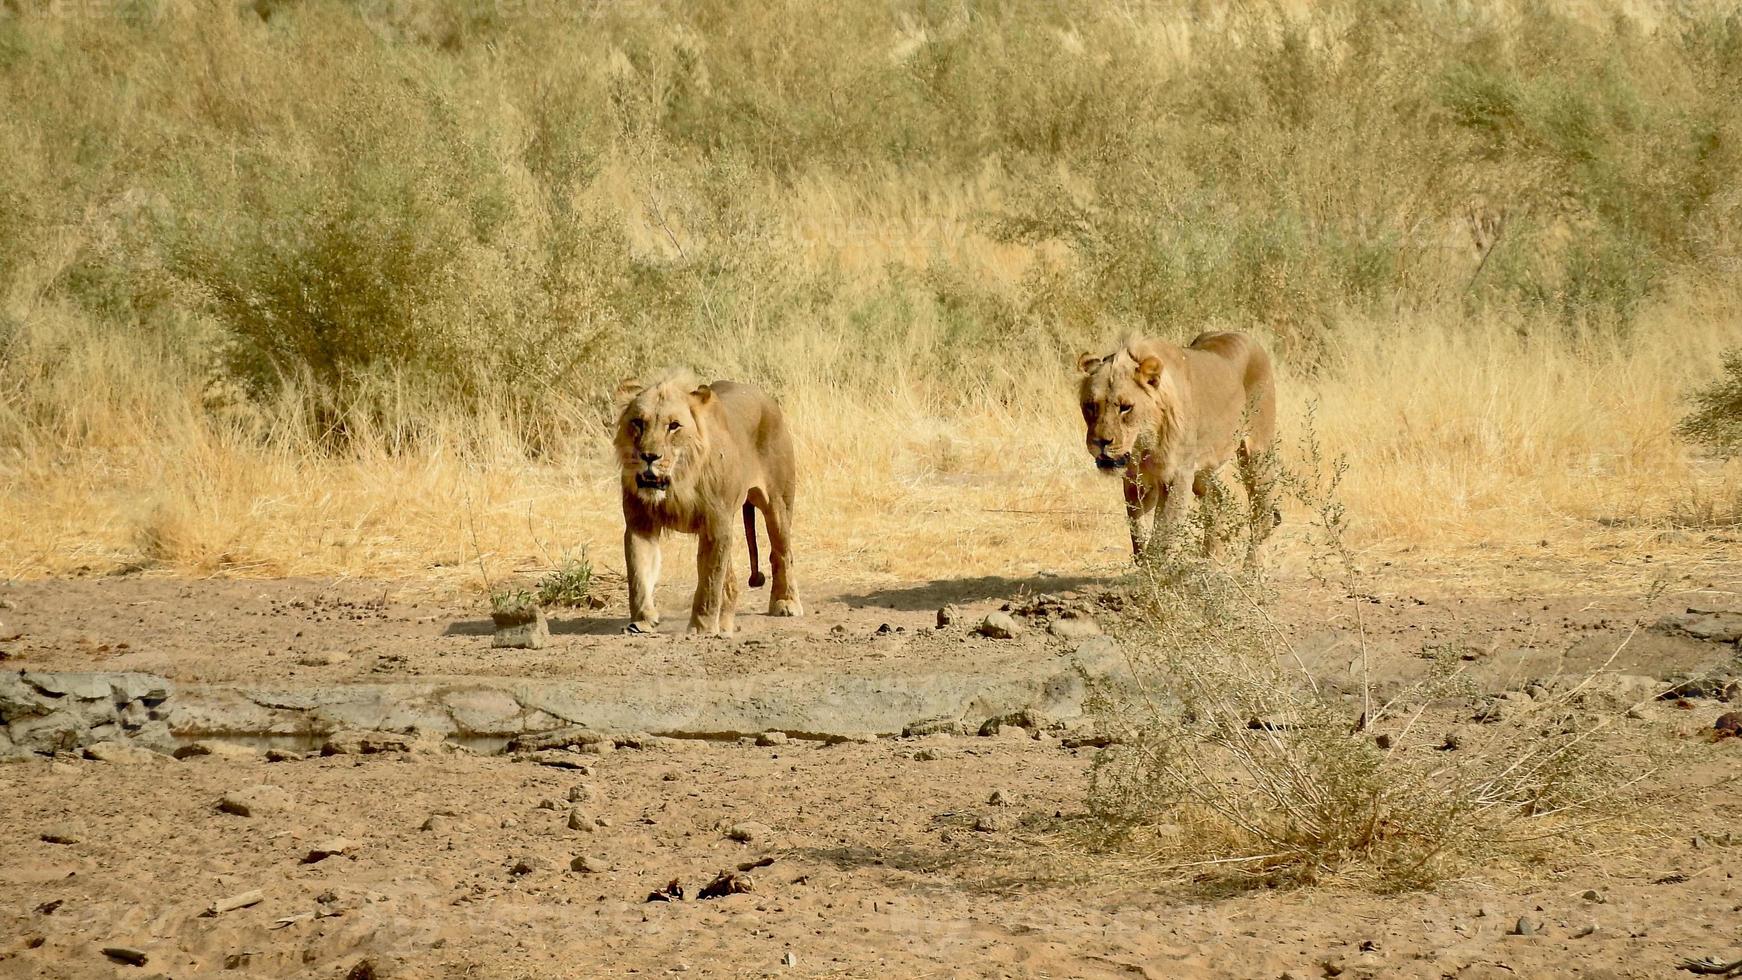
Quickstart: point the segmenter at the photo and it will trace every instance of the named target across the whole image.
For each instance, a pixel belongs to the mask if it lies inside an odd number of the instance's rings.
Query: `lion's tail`
[[[750,573],[749,588],[758,588],[765,584],[766,579],[759,566],[759,553],[755,523],[755,507],[747,501],[743,506],[743,519],[749,555]]]

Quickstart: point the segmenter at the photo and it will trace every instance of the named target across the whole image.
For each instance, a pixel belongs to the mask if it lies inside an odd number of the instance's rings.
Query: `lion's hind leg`
[[[791,493],[776,493],[765,495],[763,511],[770,544],[770,560],[773,575],[770,602],[768,612],[770,616],[797,617],[803,615],[803,610],[792,572],[792,542],[791,538],[792,500]]]
[[[1248,510],[1246,520],[1247,547],[1246,562],[1247,569],[1257,569],[1259,562],[1261,546],[1281,522],[1281,514],[1275,502],[1278,478],[1278,467],[1274,448],[1253,449],[1247,440],[1242,440],[1236,451],[1237,470],[1247,497]]]

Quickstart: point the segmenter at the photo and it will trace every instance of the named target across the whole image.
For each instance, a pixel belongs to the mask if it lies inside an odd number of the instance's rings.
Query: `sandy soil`
[[[1604,851],[1447,883],[1432,892],[1386,896],[1348,886],[1243,891],[1203,882],[1158,881],[1129,859],[1091,855],[1072,844],[1093,751],[1011,729],[997,736],[766,745],[680,741],[584,757],[585,772],[456,751],[268,760],[255,754],[111,763],[62,757],[0,767],[0,976],[578,977],[685,973],[710,976],[1263,977],[1665,977],[1683,957],[1742,958],[1742,792],[1722,781],[1742,770],[1742,740],[1710,740],[1717,701],[1648,704],[1626,732],[1684,749],[1662,787],[1679,792],[1667,817]],[[149,670],[186,682],[271,679],[288,683],[380,679],[383,674],[563,676],[579,672],[724,673],[794,669],[903,674],[1065,655],[1064,643],[1038,634],[1002,643],[932,629],[936,607],[954,601],[976,616],[1021,593],[1072,591],[1098,602],[1100,581],[991,579],[870,589],[816,587],[803,621],[744,616],[736,639],[681,637],[681,584],[667,598],[669,634],[623,638],[609,612],[556,617],[554,645],[540,652],[490,650],[475,600],[422,594],[415,583],[190,580],[129,576],[6,585],[0,642],[7,668]],[[1400,681],[1418,674],[1424,644],[1456,644],[1486,687],[1595,667],[1665,678],[1727,662],[1736,649],[1649,627],[1691,596],[1481,595],[1463,586],[1352,598],[1300,580],[1282,583],[1281,615],[1315,673],[1344,678],[1363,640],[1375,676]],[[702,900],[696,893],[720,872],[761,861],[749,892]],[[645,901],[674,878],[688,891],[684,902]],[[259,902],[209,916],[213,904],[256,890]],[[105,957],[105,946],[145,953],[142,967]],[[1702,582],[1700,595],[1736,595],[1739,581]],[[343,837],[342,853],[309,862],[312,849]],[[249,816],[220,811],[225,796],[243,797]],[[1538,930],[1510,936],[1522,916]]]

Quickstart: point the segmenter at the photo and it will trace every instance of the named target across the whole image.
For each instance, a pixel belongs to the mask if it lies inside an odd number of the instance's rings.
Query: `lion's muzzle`
[[[661,476],[649,471],[643,471],[636,474],[635,480],[637,488],[645,490],[664,491],[668,490],[670,485],[669,477]]]
[[[1095,456],[1095,463],[1098,468],[1105,470],[1123,469],[1131,463],[1131,454],[1127,453],[1117,457],[1099,455]]]

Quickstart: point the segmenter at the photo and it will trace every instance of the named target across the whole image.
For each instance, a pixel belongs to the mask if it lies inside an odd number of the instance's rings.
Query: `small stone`
[[[249,760],[258,758],[260,753],[248,746],[211,739],[202,739],[179,747],[172,752],[175,759],[183,759],[210,757],[235,760]]]
[[[615,751],[617,747],[613,741],[605,740],[584,745],[580,747],[580,752],[584,754],[601,755]]]
[[[1713,726],[1718,738],[1733,737],[1742,737],[1742,712],[1725,712],[1718,716]]]
[[[280,787],[262,784],[231,792],[221,797],[216,805],[217,811],[243,817],[255,817],[269,812],[283,810],[291,807],[291,799],[288,793]]]
[[[81,837],[81,832],[70,826],[63,825],[52,828],[40,834],[40,840],[47,843],[61,845],[70,845],[77,844]]]
[[[103,955],[111,959],[137,967],[143,967],[148,961],[148,955],[140,950],[129,947],[112,946],[102,948]]]
[[[439,737],[417,734],[373,730],[351,729],[333,733],[326,739],[321,748],[322,756],[345,755],[363,755],[393,753],[424,753],[438,751],[442,742]]]
[[[941,629],[949,626],[960,620],[960,610],[953,604],[947,604],[937,610],[936,617],[936,626]]]
[[[550,634],[547,620],[542,609],[536,605],[507,613],[492,613],[496,628],[491,643],[492,648],[543,649],[550,644]]]
[[[211,917],[232,911],[253,906],[264,900],[264,892],[259,889],[254,889],[218,901],[209,908],[206,914]]]
[[[1602,904],[1606,903],[1606,896],[1601,892],[1593,888],[1582,893],[1581,898],[1587,902],[1597,904]]]
[[[764,747],[781,746],[787,744],[789,738],[784,732],[776,731],[768,731],[757,735],[756,745]]]
[[[585,802],[593,800],[596,795],[592,788],[582,784],[577,784],[569,789],[566,797],[568,802]]]
[[[591,775],[591,766],[576,753],[558,749],[545,749],[518,754],[512,758],[517,762],[528,762],[549,767],[574,771],[582,775]]]
[[[925,762],[936,761],[944,757],[942,752],[933,748],[924,748],[913,753],[912,758],[914,761]]]
[[[560,808],[557,800],[546,798],[539,801],[537,805],[537,809],[544,810],[556,810]]]
[[[1589,937],[1597,932],[1599,928],[1596,922],[1592,921],[1579,929],[1572,934],[1572,938],[1576,939]]]
[[[1629,706],[1625,713],[1626,717],[1633,720],[1644,720],[1647,716],[1645,712],[1639,705]]]
[[[432,814],[420,825],[420,830],[430,832],[447,832],[451,827],[451,821],[448,815],[442,814]]]
[[[271,763],[301,761],[306,758],[305,753],[282,748],[270,748],[265,754],[266,760]]]
[[[938,717],[912,722],[903,727],[902,737],[918,737],[936,734],[945,734],[956,735],[965,734],[966,728],[958,718]]]
[[[1536,935],[1539,930],[1538,925],[1527,917],[1520,917],[1508,935],[1524,936]]]
[[[572,830],[578,830],[591,832],[595,830],[597,825],[594,820],[586,815],[580,809],[571,809],[567,821],[567,827]]]
[[[533,855],[523,855],[515,860],[509,870],[511,875],[518,877],[524,876],[540,870],[545,866],[545,861]]]
[[[691,969],[687,963],[679,962],[670,968],[670,972],[679,973],[687,972]]]
[[[357,846],[355,842],[347,838],[335,837],[312,846],[303,859],[304,864],[316,863],[330,857],[347,854],[354,850]]]
[[[502,819],[499,823],[499,829],[511,829],[519,827],[518,821],[511,817],[507,817]]]
[[[978,815],[973,829],[978,832],[993,833],[1005,832],[1014,829],[1018,824],[1017,818],[1012,814],[1001,812],[996,812]]]
[[[1007,806],[1014,805],[1015,800],[1013,795],[1007,790],[1002,788],[998,788],[993,790],[988,799],[988,804],[996,806]]]
[[[1102,629],[1094,618],[1084,615],[1070,615],[1053,620],[1049,625],[1048,630],[1051,635],[1066,640],[1081,640],[1089,637],[1102,635]]]
[[[996,639],[1012,639],[1016,637],[1021,628],[1008,613],[996,611],[987,615],[975,630],[980,635]]]
[[[87,746],[84,750],[85,758],[117,765],[147,764],[166,760],[164,756],[144,748],[124,742],[116,741],[107,741]]]
[[[589,874],[599,874],[606,873],[609,869],[609,864],[604,859],[588,855],[575,856],[570,865],[571,870]]]
[[[754,821],[747,821],[732,825],[725,834],[730,839],[746,843],[758,843],[765,842],[772,837],[773,829],[766,824]]]
[[[797,960],[796,955],[789,951],[784,954],[782,961],[783,966],[792,967],[797,965]]]

